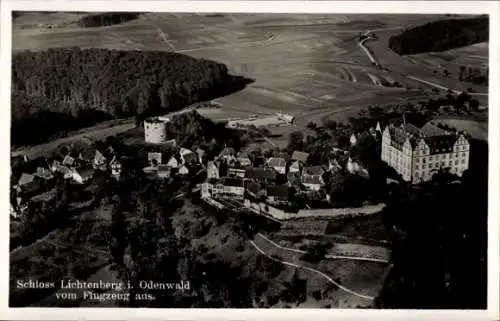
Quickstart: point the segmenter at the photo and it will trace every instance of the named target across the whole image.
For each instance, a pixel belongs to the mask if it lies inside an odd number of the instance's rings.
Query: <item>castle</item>
[[[396,170],[403,178],[407,182],[418,183],[429,180],[440,169],[447,169],[453,174],[460,176],[468,169],[469,163],[469,155],[470,145],[468,140],[463,132],[453,132],[444,130],[434,125],[431,120],[421,128],[404,122],[401,126],[389,125],[383,130],[382,137],[381,159]],[[376,128],[380,128],[379,123]]]

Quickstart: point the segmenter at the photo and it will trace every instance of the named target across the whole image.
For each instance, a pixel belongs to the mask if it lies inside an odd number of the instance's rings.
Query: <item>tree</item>
[[[304,136],[302,132],[300,131],[297,131],[290,133],[289,137],[288,148],[290,150],[303,150],[304,144]]]

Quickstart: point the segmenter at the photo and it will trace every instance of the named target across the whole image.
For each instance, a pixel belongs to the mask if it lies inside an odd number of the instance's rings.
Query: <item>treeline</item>
[[[229,75],[226,65],[212,61],[197,59],[176,53],[147,51],[121,51],[102,49],[83,49],[75,48],[50,49],[42,52],[23,52],[13,55],[12,64],[12,144],[26,144],[39,142],[63,130],[66,124],[67,129],[83,127],[110,117],[127,117],[145,113],[152,114],[160,114],[180,109],[194,102],[208,100],[239,90],[248,83],[248,79]],[[81,116],[83,110],[87,114],[84,121]],[[52,117],[44,117],[49,112]]]
[[[108,12],[104,13],[92,14],[82,18],[78,21],[78,25],[85,27],[97,27],[106,26],[123,23],[132,20],[137,19],[140,15],[140,13],[132,12]]]
[[[489,21],[487,16],[483,17],[464,19],[452,19],[436,21],[432,22],[406,30],[401,34],[393,36],[389,39],[389,46],[392,50],[401,55],[414,54],[429,52],[440,52],[477,43],[487,41],[489,37]]]

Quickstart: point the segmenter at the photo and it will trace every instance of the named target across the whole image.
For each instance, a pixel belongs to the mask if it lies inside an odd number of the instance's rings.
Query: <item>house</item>
[[[66,155],[63,160],[62,164],[65,166],[66,166],[70,167],[74,165],[75,161],[75,159],[69,155]]]
[[[65,179],[68,179],[73,177],[71,169],[67,167],[57,163],[60,163],[56,161],[53,162],[56,163],[52,165],[53,169],[52,167],[54,173],[58,173],[62,174]]]
[[[214,185],[214,190],[212,190],[218,194],[213,196],[224,198],[239,199],[243,199],[245,190],[244,185],[244,180],[240,178],[235,178],[225,177],[219,181],[219,183]],[[221,192],[222,189],[222,194]]]
[[[93,166],[97,169],[98,168],[102,169],[103,168],[107,165],[107,160],[105,156],[98,150],[96,150],[94,158]]]
[[[298,161],[304,164],[308,163],[307,162],[309,157],[309,153],[304,152],[300,151],[295,151],[292,153],[291,160],[294,161]]]
[[[91,166],[88,165],[72,170],[72,177],[74,181],[80,184],[84,184],[92,178],[94,174],[94,168]]]
[[[158,165],[157,167],[157,171],[156,173],[159,178],[167,178],[171,176],[171,167],[170,167],[167,165]]]
[[[37,169],[35,173],[33,175],[37,177],[41,178],[47,181],[52,180],[54,177],[50,170],[46,168],[42,167],[37,167]]]
[[[198,161],[200,164],[204,164],[206,159],[206,152],[202,149],[201,148],[197,148],[196,151],[195,151],[198,157]]]
[[[303,168],[303,163],[301,161],[297,160],[296,159],[289,167],[288,173],[301,173]]]
[[[190,164],[198,162],[198,158],[196,154],[192,151],[186,148],[181,148],[179,153],[182,164]]]
[[[167,165],[171,167],[172,168],[178,168],[180,164],[179,160],[174,156],[172,156],[167,163]]]
[[[181,175],[188,175],[189,173],[189,169],[184,165],[182,165],[178,170],[178,174]]]
[[[151,166],[156,166],[162,164],[162,153],[160,152],[148,152],[148,161]]]
[[[207,178],[209,179],[213,178],[217,179],[220,177],[220,173],[219,171],[220,169],[219,164],[213,161],[209,161],[207,164]]]
[[[301,183],[306,187],[311,190],[315,191],[319,191],[324,184],[324,181],[321,175],[303,175],[301,179]]]
[[[220,152],[219,157],[219,159],[223,159],[224,160],[228,163],[231,163],[236,161],[236,153],[234,149],[230,147],[226,147]]]
[[[304,175],[321,176],[325,173],[325,168],[322,166],[308,166],[310,167],[305,167],[302,174]]]
[[[201,184],[201,197],[206,199],[207,198],[211,198],[212,196],[212,192],[214,185],[215,184],[219,181],[218,180],[214,178],[212,178]]]
[[[287,155],[286,152],[283,152],[278,150],[274,150],[274,152],[273,150],[271,154],[272,156],[270,157],[275,158],[281,158],[286,159]]]
[[[349,173],[353,174],[357,174],[364,177],[369,177],[369,173],[367,169],[358,161],[354,160],[350,157],[349,156],[348,162],[346,167]]]
[[[267,201],[271,203],[289,203],[292,201],[295,194],[295,189],[292,187],[284,185],[271,185],[266,187],[266,191]]]
[[[17,183],[16,187],[16,191],[21,195],[33,195],[37,193],[43,188],[42,179],[34,175],[23,173]]]
[[[114,176],[117,180],[118,179],[120,178],[122,166],[120,161],[115,157],[111,160],[110,165],[113,178]]]
[[[323,176],[325,172],[325,170],[323,166],[311,166],[303,169],[301,180],[301,183],[309,189],[316,191],[317,191],[324,185],[324,181]]]
[[[287,179],[288,183],[290,186],[297,185],[301,183],[301,176],[300,172],[288,172],[287,175]]]
[[[93,161],[95,157],[95,149],[91,148],[82,148],[78,156],[78,160],[88,163],[94,162]]]
[[[276,179],[277,174],[276,173],[273,169],[269,168],[263,168],[249,167],[251,168],[247,168],[245,174],[245,178],[248,179],[253,180],[260,183],[273,183]]]
[[[285,158],[283,158],[271,157],[267,162],[267,166],[274,169],[277,173],[282,174],[284,175],[286,172],[286,162]]]
[[[253,165],[252,164],[252,163],[247,152],[243,151],[240,151],[237,155],[237,161],[241,167],[245,167]]]
[[[331,158],[329,159],[328,170],[334,172],[332,171],[337,171],[342,169],[342,166],[341,166],[336,158]]]
[[[232,177],[236,177],[245,178],[245,175],[246,171],[244,168],[236,167],[229,167],[227,171],[227,176]]]

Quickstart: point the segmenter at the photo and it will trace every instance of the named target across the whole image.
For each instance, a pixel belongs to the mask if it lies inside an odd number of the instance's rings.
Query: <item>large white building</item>
[[[414,183],[430,180],[435,173],[440,169],[447,169],[453,174],[460,176],[468,169],[470,144],[465,134],[461,132],[452,132],[446,131],[438,127],[431,122],[429,122],[421,128],[408,124],[403,124],[399,126],[390,125],[385,128],[382,135],[381,159],[396,170],[403,178],[406,181]]]
[[[163,119],[158,117],[154,118],[151,118],[144,121],[145,141],[146,143],[155,144],[162,144],[166,142],[167,138],[166,128],[168,121],[167,119]]]

